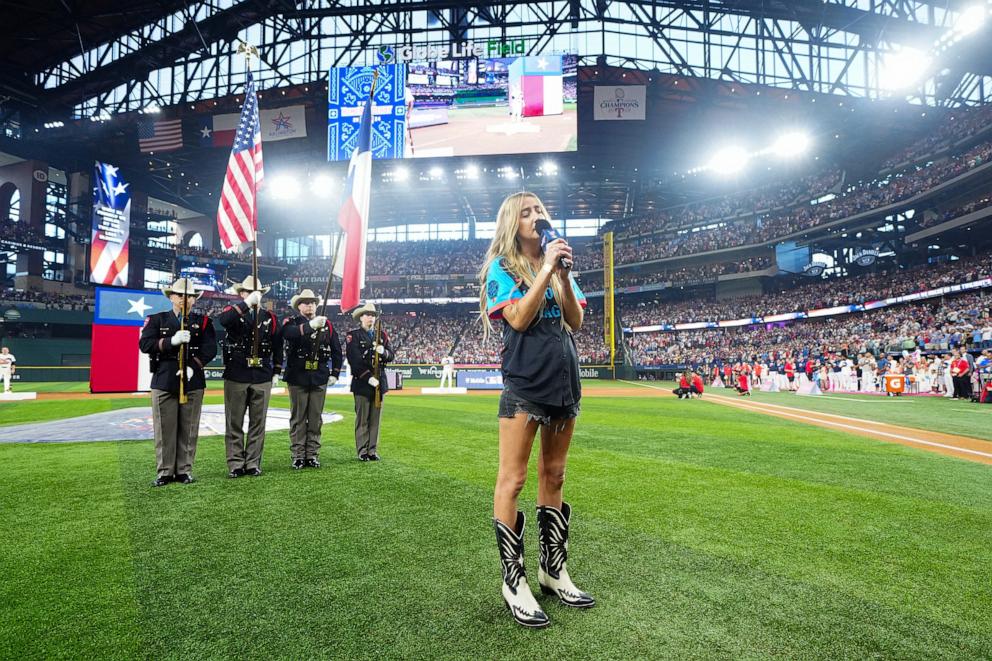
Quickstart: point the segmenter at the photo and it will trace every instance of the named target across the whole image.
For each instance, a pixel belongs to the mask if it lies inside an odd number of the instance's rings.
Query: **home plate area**
[[[5,427],[0,443],[45,443],[91,441],[148,440],[154,438],[151,407],[137,407],[105,412],[56,421],[9,426]],[[222,435],[225,429],[224,405],[203,405],[199,428],[199,436]],[[290,410],[282,408],[270,408],[266,420],[266,432],[288,430],[290,426]],[[342,421],[344,417],[335,411],[322,414],[324,424]]]

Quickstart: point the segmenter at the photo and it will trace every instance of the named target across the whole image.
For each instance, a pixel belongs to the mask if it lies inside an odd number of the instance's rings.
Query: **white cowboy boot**
[[[525,577],[523,535],[525,524],[525,515],[518,510],[515,531],[511,529],[498,519],[493,519],[503,574],[502,595],[514,619],[521,625],[534,628],[541,628],[550,625],[550,620],[538,604],[530,589]]]
[[[568,533],[571,509],[568,503],[562,502],[562,511],[549,506],[537,506],[539,535],[540,559],[538,577],[540,587],[543,593],[557,596],[564,605],[577,608],[592,608],[596,603],[592,596],[576,587],[569,576],[566,567],[568,543]]]

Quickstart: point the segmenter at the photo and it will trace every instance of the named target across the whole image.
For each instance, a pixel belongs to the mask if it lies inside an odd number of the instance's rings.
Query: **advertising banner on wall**
[[[90,259],[90,281],[99,285],[126,286],[128,280],[129,240],[131,205],[130,195],[127,189],[129,184],[124,182],[117,167],[107,164],[96,162],[94,172],[92,225]]]

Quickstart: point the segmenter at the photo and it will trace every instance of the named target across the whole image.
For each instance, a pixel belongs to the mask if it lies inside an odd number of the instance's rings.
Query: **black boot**
[[[507,606],[515,620],[521,625],[534,628],[540,628],[548,626],[550,622],[547,616],[539,606],[530,589],[525,577],[523,535],[525,524],[524,513],[517,511],[516,530],[511,529],[498,519],[493,519],[502,568],[503,577],[502,594]]]
[[[579,608],[592,608],[595,604],[593,597],[577,588],[569,577],[566,567],[568,544],[568,534],[571,509],[568,503],[563,502],[561,510],[548,506],[537,507],[539,534],[540,559],[538,576],[539,584],[543,593],[557,596],[564,605]]]

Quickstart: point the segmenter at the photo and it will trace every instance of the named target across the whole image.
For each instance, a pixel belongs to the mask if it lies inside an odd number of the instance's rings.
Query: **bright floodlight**
[[[394,181],[404,181],[407,179],[409,174],[407,169],[402,167],[397,167],[392,173]]]
[[[311,189],[314,194],[319,197],[328,197],[333,193],[334,181],[328,174],[319,174],[311,180]]]
[[[298,196],[300,192],[300,188],[299,183],[296,178],[286,175],[280,175],[273,178],[270,185],[267,181],[267,185],[273,196],[282,199],[288,199]]]
[[[970,34],[982,27],[988,13],[986,7],[981,5],[976,5],[966,10],[959,15],[954,24],[954,31],[962,36]]]
[[[464,169],[464,173],[465,177],[470,179],[474,179],[478,178],[479,174],[479,170],[478,166],[473,164],[468,164]]]
[[[438,166],[435,166],[430,169],[429,174],[431,178],[440,178],[443,176],[444,172],[442,168]]]
[[[546,174],[553,174],[557,173],[558,169],[557,165],[552,161],[545,161],[542,165],[542,171]]]
[[[718,173],[723,174],[733,174],[738,172],[745,167],[749,159],[749,155],[743,148],[734,146],[722,149],[713,157],[709,164],[709,168]]]
[[[504,178],[511,179],[517,178],[518,174],[512,166],[504,166],[503,168]]]
[[[880,73],[880,85],[888,89],[893,90],[903,89],[911,86],[923,77],[931,63],[931,58],[924,53],[914,49],[908,48],[892,52],[884,56],[882,69]]]
[[[782,135],[778,138],[772,148],[773,152],[777,155],[784,158],[789,158],[797,156],[805,152],[808,148],[810,144],[809,138],[806,134],[799,132],[793,132]]]

